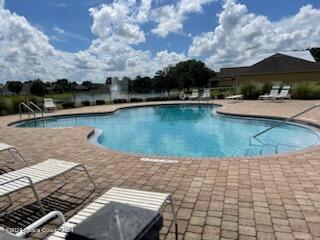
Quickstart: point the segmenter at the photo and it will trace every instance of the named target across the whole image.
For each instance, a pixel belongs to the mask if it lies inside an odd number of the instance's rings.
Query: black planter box
[[[7,233],[7,232],[0,230],[0,240],[20,240],[20,238],[19,238]]]
[[[68,240],[159,240],[159,232],[161,229],[163,224],[163,220],[159,212],[131,206],[126,204],[111,202],[74,228],[73,232],[69,232],[66,238]]]

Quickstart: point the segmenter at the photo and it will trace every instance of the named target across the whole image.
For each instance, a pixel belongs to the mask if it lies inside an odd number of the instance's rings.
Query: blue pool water
[[[169,156],[202,157],[215,157],[259,155],[271,154],[296,151],[319,143],[319,135],[318,131],[312,128],[295,124],[285,124],[270,131],[259,138],[266,145],[253,146],[249,145],[249,138],[259,132],[277,123],[276,121],[229,117],[217,114],[215,106],[195,105],[180,105],[178,106],[159,106],[132,108],[120,110],[112,114],[104,115],[92,115],[52,118],[48,119],[21,123],[18,127],[50,127],[91,126],[102,130],[102,134],[97,139],[98,143],[110,149],[126,152],[146,155]]]

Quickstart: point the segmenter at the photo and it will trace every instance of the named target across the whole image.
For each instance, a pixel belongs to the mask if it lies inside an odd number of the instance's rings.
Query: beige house
[[[274,82],[289,83],[305,81],[320,81],[320,63],[315,61],[315,60],[309,51],[298,51],[294,52],[283,52],[270,55],[266,55],[251,59],[240,67],[226,68],[221,68],[220,73],[218,73],[219,81],[221,86],[236,86],[244,82]]]

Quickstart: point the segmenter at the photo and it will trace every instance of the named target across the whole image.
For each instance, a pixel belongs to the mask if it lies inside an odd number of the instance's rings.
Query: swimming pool
[[[152,106],[128,108],[116,111],[112,114],[96,115],[87,115],[49,118],[42,120],[28,121],[17,125],[17,127],[45,127],[50,128],[80,126],[91,126],[101,130],[101,135],[96,139],[99,144],[107,148],[123,152],[154,156],[201,157],[221,157],[262,155],[297,151],[319,143],[319,130],[299,124],[285,124],[273,129],[258,138],[262,143],[249,144],[249,138],[259,132],[279,122],[265,119],[234,118],[222,115],[216,113],[216,106],[206,105],[167,105],[165,106]]]

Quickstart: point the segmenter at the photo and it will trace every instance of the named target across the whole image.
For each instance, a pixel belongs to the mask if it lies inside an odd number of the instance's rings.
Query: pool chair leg
[[[29,182],[30,186],[30,188],[31,188],[33,192],[37,202],[40,208],[41,213],[44,215],[46,215],[46,213],[42,204],[39,196],[35,188],[35,186],[32,181],[28,176],[27,178]]]
[[[11,195],[7,195],[8,200],[9,204],[3,208],[1,210],[2,213],[0,213],[0,217],[3,217],[5,215],[5,211],[13,205],[13,202],[10,196]]]
[[[94,191],[96,189],[96,185],[93,179],[90,175],[85,166],[83,165],[79,165],[76,167],[80,167],[82,171],[83,170],[84,171],[92,184],[94,188]]]
[[[17,157],[15,155],[16,153],[19,157],[19,158],[23,160],[27,167],[29,165],[25,158],[23,157],[17,149],[13,148],[12,148],[8,150],[10,151],[9,152],[13,158],[17,161],[18,161]]]
[[[169,198],[171,209],[173,215],[175,227],[175,240],[178,240],[178,226],[177,222],[176,215],[174,208],[172,198],[170,194],[169,197]]]

